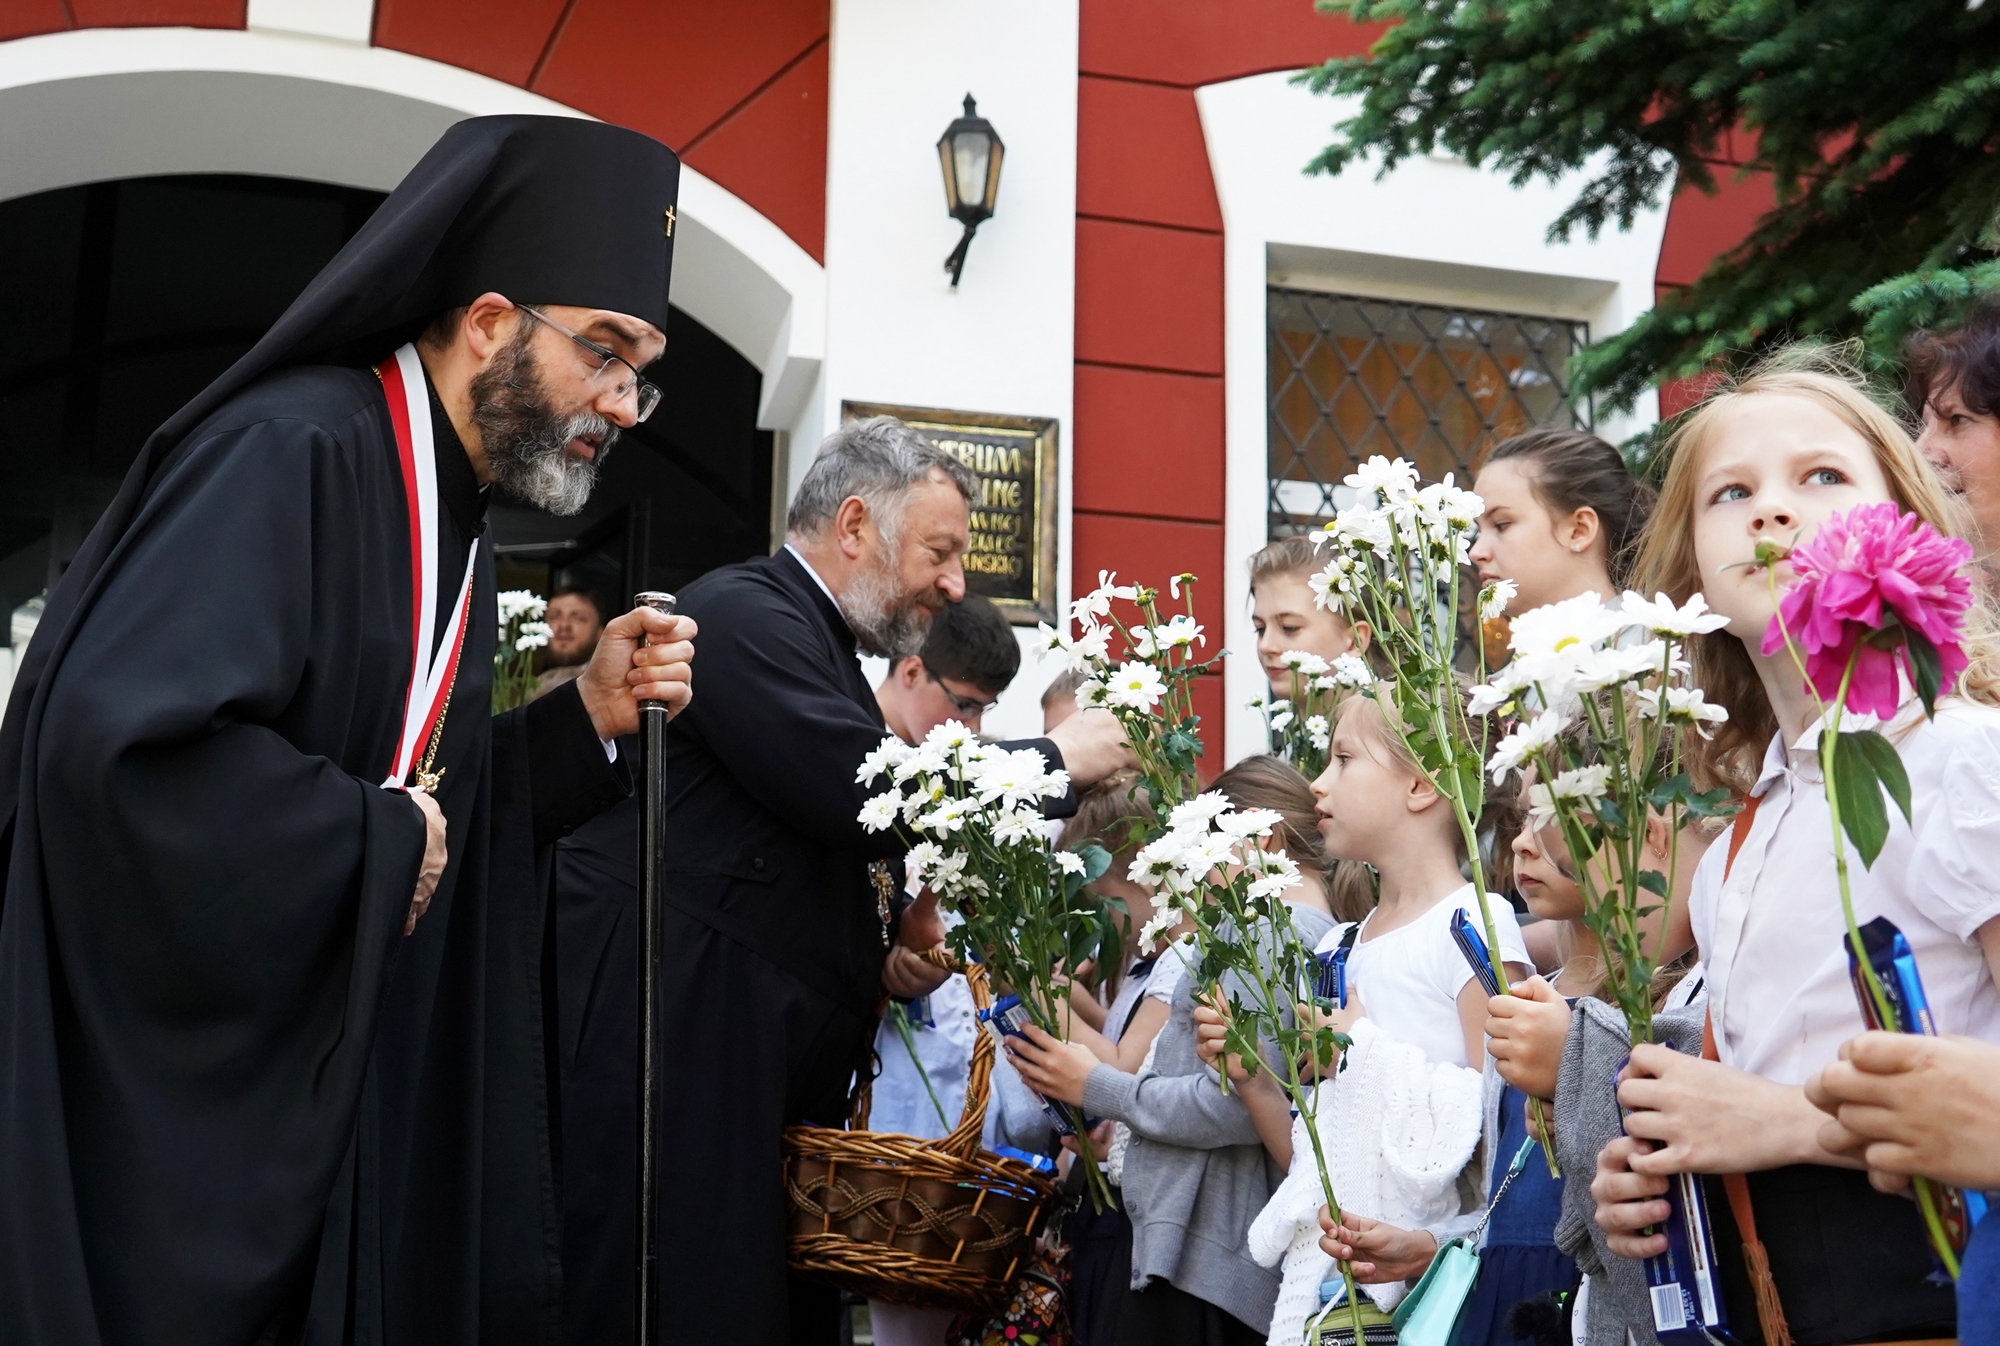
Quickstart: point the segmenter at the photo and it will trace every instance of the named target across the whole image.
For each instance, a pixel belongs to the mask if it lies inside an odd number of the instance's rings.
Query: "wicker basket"
[[[1054,1180],[1023,1163],[982,1151],[980,1141],[989,1095],[995,1045],[982,1027],[973,1051],[961,1122],[939,1141],[867,1132],[868,1091],[859,1092],[850,1129],[797,1126],[784,1131],[783,1145],[790,1219],[789,1258],[792,1269],[869,1298],[903,1304],[964,1310],[993,1308],[1003,1301],[1018,1267],[1030,1254],[1055,1191]],[[976,1007],[983,1010],[992,1003],[984,968],[976,963],[964,968]],[[958,971],[957,963],[941,954],[932,960]]]

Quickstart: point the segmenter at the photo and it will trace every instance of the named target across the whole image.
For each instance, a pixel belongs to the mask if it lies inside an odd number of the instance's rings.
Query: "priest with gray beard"
[[[944,979],[915,953],[943,940],[934,897],[885,915],[867,876],[868,862],[900,854],[894,833],[867,834],[856,815],[871,790],[856,780],[858,765],[888,732],[856,650],[893,659],[919,652],[931,615],[966,592],[961,563],[977,481],[966,467],[898,420],[885,416],[846,423],[822,444],[789,509],[786,545],[775,554],[710,573],[683,590],[680,609],[701,625],[702,696],[669,728],[668,874],[662,1026],[668,1078],[682,1082],[663,1103],[659,1140],[667,1180],[659,1235],[660,1299],[673,1307],[677,1338],[693,1341],[832,1343],[838,1304],[833,1290],[788,1275],[780,1134],[791,1123],[843,1124],[855,1072],[866,1069],[877,1006],[884,990],[920,995]],[[1033,745],[1083,788],[1128,763],[1121,730],[1108,711],[1080,713]],[[1051,814],[1074,812],[1074,794]]]

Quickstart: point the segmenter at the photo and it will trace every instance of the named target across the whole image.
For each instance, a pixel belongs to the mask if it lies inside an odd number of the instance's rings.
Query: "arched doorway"
[[[378,191],[268,176],[176,175],[97,182],[0,201],[0,309],[16,319],[0,326],[0,615],[30,605],[18,627],[31,625],[33,599],[60,575],[150,431],[246,350],[384,199]],[[654,418],[623,438],[607,459],[597,494],[584,514],[564,521],[496,500],[492,525],[503,583],[548,592],[554,583],[583,583],[615,601],[641,587],[675,587],[708,569],[769,549],[773,436],[756,425],[762,375],[734,349],[678,308],[669,322],[667,357],[651,373],[666,394]]]

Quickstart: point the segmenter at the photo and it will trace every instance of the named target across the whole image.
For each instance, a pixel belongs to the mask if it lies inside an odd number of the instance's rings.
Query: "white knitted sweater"
[[[1462,1209],[1458,1179],[1474,1156],[1481,1136],[1481,1075],[1476,1071],[1428,1060],[1419,1049],[1396,1040],[1365,1017],[1354,1025],[1345,1067],[1331,1084],[1322,1084],[1317,1123],[1333,1184],[1344,1210],[1408,1229],[1439,1229],[1471,1221]],[[1299,1346],[1307,1317],[1318,1310],[1318,1287],[1332,1272],[1333,1260],[1319,1248],[1318,1211],[1325,1201],[1303,1115],[1293,1121],[1293,1158],[1288,1175],[1249,1229],[1248,1246],[1259,1265],[1271,1266],[1283,1259],[1282,1283],[1270,1327],[1269,1346]],[[1363,1286],[1381,1310],[1391,1311],[1407,1291],[1405,1283]]]

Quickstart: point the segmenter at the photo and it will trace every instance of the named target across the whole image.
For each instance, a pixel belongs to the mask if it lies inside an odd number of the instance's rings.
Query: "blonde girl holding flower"
[[[1726,784],[1742,793],[1748,807],[1696,869],[1689,908],[1707,979],[1710,1060],[1694,1060],[1662,1046],[1638,1045],[1618,1093],[1630,1135],[1604,1147],[1592,1188],[1612,1250],[1635,1259],[1660,1252],[1665,1239],[1643,1231],[1666,1216],[1669,1174],[1745,1174],[1755,1235],[1769,1259],[1764,1335],[1778,1331],[1768,1290],[1800,1345],[1950,1336],[1955,1324],[1951,1289],[1937,1283],[1917,1208],[1874,1192],[1852,1158],[1820,1147],[1820,1114],[1802,1088],[1863,1027],[1849,977],[1827,799],[1817,760],[1819,705],[1786,651],[1762,652],[1792,564],[1756,558],[1806,543],[1831,516],[1887,500],[1947,536],[1960,533],[1960,515],[1897,421],[1868,397],[1863,380],[1825,351],[1791,350],[1711,395],[1674,433],[1662,495],[1641,545],[1635,587],[1683,601],[1698,590],[1729,625],[1686,640],[1695,683],[1729,713],[1710,738],[1687,732],[1681,748],[1700,788]],[[1929,719],[1910,694],[1883,727],[1909,777],[1914,828],[1891,809],[1888,837],[1872,867],[1849,866],[1857,920],[1892,919],[1914,949],[1939,1031],[2000,1043],[2000,661],[1989,615],[1977,607],[1965,615],[1964,667]],[[1739,1332],[1761,1321],[1727,1202],[1712,1189],[1725,1300]]]
[[[1345,1223],[1331,1227],[1304,1139],[1296,1139],[1288,1104],[1267,1071],[1251,1074],[1232,1059],[1229,1070],[1275,1160],[1291,1166],[1287,1183],[1252,1231],[1255,1250],[1285,1264],[1284,1289],[1268,1335],[1273,1346],[1294,1342],[1335,1259],[1347,1261],[1380,1312],[1394,1308],[1402,1282],[1421,1275],[1441,1242],[1471,1226],[1471,1213],[1460,1209],[1456,1181],[1479,1143],[1479,1068],[1485,1059],[1486,995],[1449,934],[1454,910],[1481,927],[1478,899],[1461,875],[1462,837],[1447,801],[1385,722],[1380,705],[1370,696],[1353,696],[1341,706],[1331,737],[1329,766],[1313,784],[1319,831],[1328,852],[1368,863],[1380,874],[1380,903],[1360,920],[1334,927],[1316,947],[1330,953],[1351,935],[1346,1008],[1321,1013],[1321,1021],[1354,1040],[1349,1059],[1317,1113]],[[1498,895],[1489,895],[1501,958],[1512,977],[1528,976],[1527,958],[1511,908]],[[1216,1010],[1198,1011],[1201,1056],[1212,1065],[1222,1056],[1226,1023]],[[1416,1138],[1421,1153],[1390,1153],[1391,1145]]]

